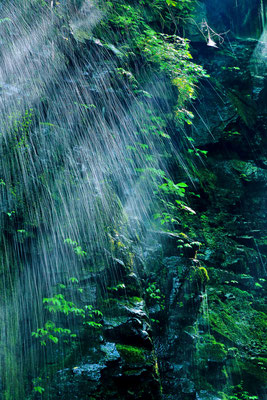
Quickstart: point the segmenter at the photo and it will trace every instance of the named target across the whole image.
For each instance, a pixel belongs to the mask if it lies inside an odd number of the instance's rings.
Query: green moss
[[[210,306],[209,319],[212,330],[218,334],[239,347],[242,346],[248,346],[250,342],[253,342],[255,347],[262,348],[264,341],[264,333],[266,329],[267,322],[265,313],[257,311],[253,308],[253,296],[249,293],[233,286],[229,287],[221,285],[217,287],[217,293],[210,294]],[[231,300],[227,300],[227,294],[231,294],[232,298]]]
[[[122,373],[126,376],[136,376],[136,369],[130,369],[125,371]]]
[[[246,360],[242,362],[240,362],[239,366],[241,371],[244,372],[254,380],[262,382],[267,382],[267,359],[262,357],[250,357],[252,358]]]
[[[198,275],[202,283],[206,283],[210,279],[206,268],[204,267],[198,267],[197,269]]]
[[[144,363],[145,361],[145,350],[138,347],[127,345],[117,344],[116,347],[122,358],[125,362],[131,364],[135,364]]]
[[[213,288],[209,292],[209,308],[208,321],[211,333],[215,341],[204,341],[199,346],[199,354],[202,359],[202,364],[207,360],[221,361],[225,362],[227,346],[228,347],[227,358],[227,373],[236,376],[241,376],[254,390],[257,386],[267,381],[267,365],[266,358],[259,355],[266,354],[266,337],[267,321],[265,313],[257,309],[259,301],[250,293],[237,287],[239,280],[244,280],[243,278],[252,278],[246,275],[236,275],[236,280],[232,279],[232,275],[227,274],[220,279],[225,284],[218,284],[218,280],[212,273],[211,277]]]
[[[203,359],[207,360],[208,361],[219,362],[223,362],[227,355],[224,344],[217,342],[213,336],[209,335],[208,335],[203,338],[204,340],[203,342],[199,344],[199,356]]]
[[[129,300],[129,302],[134,304],[143,302],[143,299],[139,297],[131,297],[127,299]]]

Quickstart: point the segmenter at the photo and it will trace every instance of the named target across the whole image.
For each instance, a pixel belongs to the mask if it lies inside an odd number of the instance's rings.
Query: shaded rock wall
[[[249,37],[259,38],[265,25],[266,21],[267,4],[265,0],[256,0],[252,2],[249,0],[226,0],[222,2],[218,0],[205,0],[208,18],[211,26],[218,32],[224,32],[230,30],[232,34],[242,38]]]
[[[227,394],[234,394],[238,384],[242,386],[240,398],[246,390],[262,399],[266,397],[266,348],[264,343],[266,316],[266,305],[264,299],[266,291],[266,248],[264,244],[266,235],[266,187],[267,183],[266,162],[266,68],[262,67],[265,57],[258,49],[267,45],[245,37],[259,36],[261,31],[258,11],[260,4],[243,2],[237,10],[233,1],[220,3],[205,1],[209,24],[218,32],[232,27],[231,42],[217,49],[209,47],[194,39],[195,56],[212,77],[200,85],[198,99],[193,106],[195,117],[192,128],[186,131],[193,144],[190,154],[195,153],[195,160],[189,159],[192,183],[190,187],[200,198],[191,197],[191,206],[200,216],[185,219],[184,232],[203,243],[195,260],[188,260],[185,256],[177,257],[177,250],[170,254],[165,250],[160,270],[162,278],[157,281],[165,296],[166,318],[158,316],[163,327],[161,333],[155,328],[164,399],[227,399]],[[208,270],[209,280],[200,282],[195,286],[189,272],[196,261]],[[175,180],[187,179],[178,167]],[[243,36],[245,39],[235,39],[234,36]],[[165,279],[165,286],[159,283]],[[201,151],[208,152],[206,157]],[[188,145],[185,139],[185,150]],[[155,310],[151,307],[152,316]],[[187,270],[187,275],[181,273]]]
[[[205,41],[195,37],[193,45],[195,58],[206,67],[212,78],[200,82],[198,100],[191,106],[196,118],[188,129],[173,128],[178,139],[173,136],[173,143],[179,150],[179,160],[173,156],[169,162],[170,170],[175,182],[186,181],[189,187],[186,200],[195,213],[181,212],[179,216],[179,234],[161,230],[138,233],[132,221],[128,221],[134,237],[125,243],[122,232],[114,234],[111,254],[99,257],[102,265],[96,264],[94,274],[87,265],[80,277],[81,301],[84,307],[89,299],[103,314],[100,330],[91,332],[73,323],[74,329],[82,331],[81,340],[56,350],[52,346],[44,357],[44,351],[39,349],[40,364],[47,362],[48,369],[37,368],[48,379],[45,393],[34,392],[28,398],[111,400],[156,400],[162,398],[172,400],[228,400],[227,394],[235,394],[241,384],[244,391],[263,399],[266,392],[266,362],[264,304],[266,263],[266,147],[266,72],[264,68],[264,44],[257,42],[265,16],[259,11],[265,2],[213,1],[207,0],[202,10],[210,25],[218,32],[231,29],[231,41],[218,48],[207,47]],[[89,48],[98,62],[94,64],[97,72],[85,69],[82,74],[92,81],[89,90],[109,122],[112,115],[103,95],[109,70],[100,62],[118,58],[118,51],[108,50],[94,40],[85,40],[85,44],[78,44],[67,62],[74,56],[81,62],[80,54]],[[128,86],[113,78],[109,90],[110,99],[117,95],[124,107],[131,102],[132,94]],[[76,163],[79,172],[82,164],[80,158]],[[105,235],[105,246],[108,247],[109,235]],[[24,352],[32,348],[26,342]],[[100,81],[102,85],[100,91],[97,85]],[[26,325],[24,320],[19,324]]]
[[[193,105],[194,123],[187,131],[182,142],[191,181],[176,160],[171,166],[174,179],[187,181],[194,195],[188,197],[189,204],[197,212],[196,216],[181,215],[181,236],[165,232],[153,232],[147,234],[144,241],[135,245],[135,253],[141,256],[134,269],[125,270],[118,281],[109,283],[110,289],[102,307],[104,315],[103,333],[86,351],[83,359],[58,372],[59,381],[55,387],[54,398],[69,398],[73,394],[94,399],[150,399],[191,400],[226,400],[228,395],[238,395],[238,387],[242,386],[240,399],[245,391],[262,399],[266,393],[266,353],[264,337],[266,306],[264,302],[266,265],[266,144],[266,72],[263,66],[261,44],[245,37],[258,37],[260,32],[259,2],[252,5],[243,3],[240,11],[244,18],[238,18],[236,4],[229,2],[220,5],[206,1],[206,13],[218,31],[232,28],[231,42],[218,49],[211,48],[196,40],[193,44],[195,56],[206,68],[212,77],[200,84],[198,100]],[[194,140],[195,158],[188,152],[188,135]],[[246,38],[233,40],[234,35]],[[209,152],[201,156],[201,151]]]

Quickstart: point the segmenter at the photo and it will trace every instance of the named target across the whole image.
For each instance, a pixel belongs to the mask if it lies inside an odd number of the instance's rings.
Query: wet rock
[[[222,398],[217,396],[217,395],[204,390],[200,390],[202,391],[197,392],[196,397],[197,400],[222,400]]]
[[[225,0],[223,4],[218,0],[205,0],[204,2],[206,5],[208,18],[211,25],[216,28],[218,32],[224,32],[230,30],[232,35],[236,35],[238,37],[259,37],[261,31],[262,21],[261,22],[262,15],[261,4],[260,0],[256,0],[251,3],[250,0],[245,0],[237,6],[235,0]]]
[[[142,289],[140,284],[140,280],[135,273],[132,272],[125,277],[124,281],[127,288],[127,292],[128,296],[135,296],[139,297],[142,293]]]
[[[72,373],[76,376],[81,376],[86,377],[86,379],[94,381],[99,381],[101,377],[101,372],[105,367],[105,365],[99,364],[82,364],[82,365],[72,368]]]
[[[126,305],[125,310],[131,317],[134,317],[140,319],[147,320],[148,322],[148,317],[146,312],[139,308],[136,308],[128,307]]]
[[[195,393],[195,386],[193,382],[188,379],[182,378],[180,381],[182,392],[187,394],[191,394]]]
[[[184,272],[186,268],[184,264],[184,258],[176,256],[171,256],[173,257],[167,257],[163,258],[162,263],[167,268],[169,273],[177,274],[178,273],[179,275],[183,273]]]
[[[151,339],[147,331],[149,327],[146,323],[137,318],[126,319],[128,320],[124,323],[119,324],[112,328],[106,328],[104,332],[107,339],[119,343],[131,344],[143,346],[152,349],[152,344]]]
[[[65,400],[87,398],[86,396],[93,395],[97,391],[101,384],[101,374],[106,365],[99,364],[92,364],[82,363],[77,366],[72,368],[67,368],[58,372],[57,375],[57,381],[53,391],[52,391],[54,398],[61,398]]]
[[[120,357],[120,355],[118,351],[117,350],[115,343],[109,342],[108,342],[103,345],[100,346],[101,351],[105,353],[105,360],[106,362],[113,361],[117,361]]]

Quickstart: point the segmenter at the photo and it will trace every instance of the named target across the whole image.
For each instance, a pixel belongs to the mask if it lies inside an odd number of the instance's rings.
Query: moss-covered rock
[[[141,364],[145,363],[145,350],[141,348],[133,346],[120,344],[117,344],[116,347],[121,356],[125,363],[130,364]]]
[[[199,357],[207,361],[221,363],[226,359],[227,355],[227,350],[225,349],[225,345],[216,341],[214,337],[210,335],[206,335],[201,338],[201,342],[198,345],[198,353]]]

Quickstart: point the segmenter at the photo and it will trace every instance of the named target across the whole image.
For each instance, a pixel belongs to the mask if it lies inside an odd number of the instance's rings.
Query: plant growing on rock
[[[148,299],[148,303],[153,304],[159,304],[161,309],[163,310],[165,307],[165,297],[163,293],[161,291],[156,282],[151,282],[153,283],[149,283],[146,289],[146,294]]]
[[[64,240],[64,244],[65,243],[71,246],[72,246],[73,250],[75,254],[81,257],[83,257],[87,255],[86,251],[82,250],[82,248],[77,242],[72,240],[73,239],[68,238]]]
[[[140,50],[150,62],[157,65],[161,71],[167,74],[171,79],[172,83],[179,91],[177,106],[175,112],[178,122],[185,122],[190,125],[192,123],[193,113],[184,108],[187,102],[196,98],[196,83],[200,77],[208,77],[203,68],[200,66],[192,62],[192,57],[189,51],[189,41],[176,35],[169,35],[158,33],[151,29],[147,29],[139,38],[137,44]]]
[[[78,318],[82,323],[84,325],[94,329],[98,329],[102,327],[102,325],[99,321],[103,315],[100,310],[94,309],[92,305],[79,306],[72,301],[68,301],[62,293],[58,293],[52,297],[43,299],[44,308],[50,313],[56,316],[65,315],[67,323],[68,319],[71,314],[74,318]],[[32,336],[40,340],[40,344],[44,346],[49,342],[58,343],[60,338],[69,339],[75,339],[78,335],[69,329],[61,326],[57,326],[55,322],[51,320],[45,322],[43,327],[39,328],[34,332],[32,332]],[[78,283],[77,278],[70,278],[70,282]],[[61,289],[67,288],[64,284],[60,284]]]
[[[120,70],[126,69],[128,74],[134,76],[137,84],[139,80],[142,81],[142,77],[135,76],[134,71],[128,71],[128,59],[133,58],[147,61],[155,72],[161,71],[162,75],[166,75],[170,78],[171,82],[178,90],[178,99],[175,113],[178,123],[182,123],[192,124],[193,113],[186,108],[186,103],[196,98],[196,86],[199,79],[208,76],[202,67],[196,64],[192,60],[192,56],[189,50],[189,41],[182,37],[172,33],[173,31],[177,32],[182,25],[183,21],[190,16],[195,4],[195,0],[170,1],[162,0],[148,1],[144,0],[134,6],[130,3],[120,0],[105,3],[106,19],[99,25],[106,28],[107,36],[102,39],[104,43],[109,40],[118,46],[118,51],[122,50],[122,60],[125,64],[125,68],[120,68]],[[96,35],[101,37],[102,31],[96,30]],[[163,26],[159,26],[158,21],[162,20]],[[159,31],[164,29],[164,33]],[[127,37],[127,43],[124,42]]]

